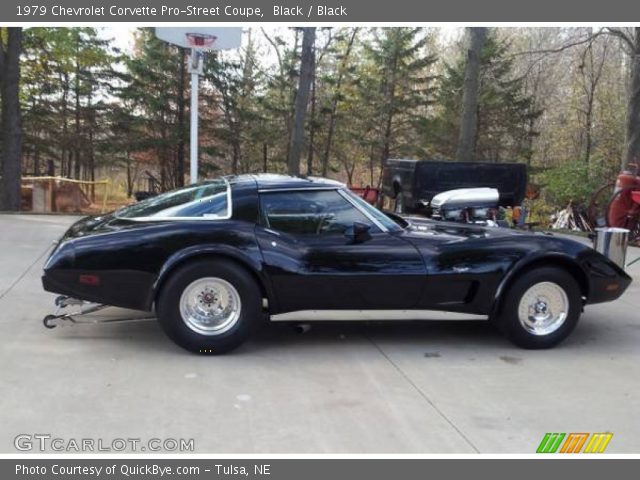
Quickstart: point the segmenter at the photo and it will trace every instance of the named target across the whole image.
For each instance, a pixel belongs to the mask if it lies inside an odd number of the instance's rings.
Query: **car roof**
[[[241,175],[228,177],[229,183],[236,183],[255,182],[258,189],[263,191],[270,190],[305,189],[315,189],[338,188],[346,187],[344,184],[335,180],[319,177],[300,177],[277,174],[262,173],[262,174]]]

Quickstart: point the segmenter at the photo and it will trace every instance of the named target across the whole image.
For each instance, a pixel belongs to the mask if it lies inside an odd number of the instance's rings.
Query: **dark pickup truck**
[[[525,164],[511,163],[456,162],[450,161],[430,160],[389,159],[384,164],[382,180],[382,195],[392,199],[395,203],[393,208],[397,211],[415,213],[423,211],[436,194],[451,190],[465,188],[490,187],[499,190],[499,206],[506,207],[522,204],[526,192],[527,178],[527,168]]]

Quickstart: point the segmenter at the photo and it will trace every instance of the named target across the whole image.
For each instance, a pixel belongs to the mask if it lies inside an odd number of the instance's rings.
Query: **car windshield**
[[[367,202],[361,197],[347,189],[342,190],[356,203],[372,217],[381,224],[390,232],[398,232],[403,230],[402,226],[401,226],[385,214]]]
[[[116,218],[146,218],[150,217],[165,218],[225,218],[229,216],[230,208],[228,199],[229,185],[223,178],[192,185],[161,194],[122,208],[115,212]]]

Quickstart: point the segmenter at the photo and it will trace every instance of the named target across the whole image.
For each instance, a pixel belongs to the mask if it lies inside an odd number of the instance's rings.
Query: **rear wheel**
[[[496,320],[497,325],[507,338],[518,346],[529,349],[540,349],[553,347],[562,341],[573,331],[579,319],[582,307],[581,291],[575,279],[566,271],[551,267],[542,267],[527,272],[513,283],[506,293]]]
[[[176,271],[167,281],[160,292],[157,303],[158,319],[165,333],[178,345],[192,352],[207,354],[219,354],[227,352],[235,348],[245,341],[259,324],[261,317],[261,295],[259,287],[249,272],[234,263],[225,260],[215,261],[208,260],[188,264]]]

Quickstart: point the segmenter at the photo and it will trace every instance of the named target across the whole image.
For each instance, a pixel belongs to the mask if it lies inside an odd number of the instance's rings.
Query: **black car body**
[[[560,269],[572,278],[579,292],[581,305],[614,300],[620,296],[632,280],[622,269],[588,246],[568,239],[540,233],[528,233],[388,215],[376,210],[336,182],[271,175],[243,175],[207,182],[156,197],[107,215],[85,218],[71,226],[60,240],[45,265],[43,283],[45,290],[93,302],[151,311],[170,280],[187,265],[223,261],[245,272],[261,301],[260,305],[273,320],[309,319],[313,317],[331,319],[370,318],[421,318],[423,311],[437,310],[495,317],[500,313],[506,293],[521,275],[541,267]],[[198,198],[192,197],[203,189],[210,189]]]
[[[511,207],[521,204],[525,196],[527,183],[527,168],[525,164],[513,163],[455,162],[449,161],[435,160],[389,159],[385,161],[382,178],[382,195],[400,202],[402,206],[399,210],[410,213],[423,212],[436,194],[447,191],[464,188],[490,187],[498,190],[500,195],[496,206]]]

